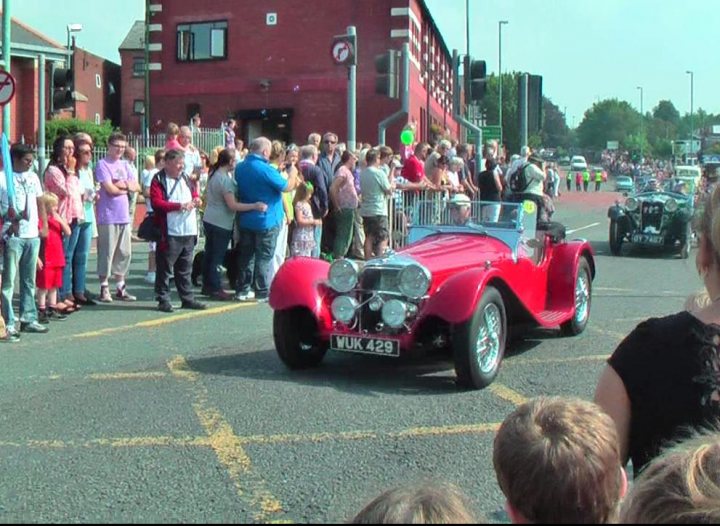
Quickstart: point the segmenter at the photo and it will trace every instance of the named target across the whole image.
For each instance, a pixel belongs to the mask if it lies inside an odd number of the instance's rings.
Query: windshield
[[[523,215],[528,215],[523,211],[521,203],[488,202],[484,201],[471,201],[466,204],[459,206],[439,197],[439,199],[418,201],[410,212],[409,217],[409,225],[416,226],[438,226],[471,227],[481,226],[486,228],[516,230],[521,229],[523,222]]]

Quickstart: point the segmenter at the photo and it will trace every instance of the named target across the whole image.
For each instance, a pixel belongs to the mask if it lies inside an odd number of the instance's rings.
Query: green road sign
[[[488,126],[481,126],[483,141],[485,142],[491,140],[501,140],[501,126],[497,125],[492,125]]]

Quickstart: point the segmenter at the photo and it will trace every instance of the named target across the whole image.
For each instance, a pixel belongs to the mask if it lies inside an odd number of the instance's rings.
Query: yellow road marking
[[[139,372],[135,373],[98,373],[87,375],[85,378],[89,380],[103,381],[116,380],[129,380],[138,379],[142,380],[149,379],[165,378],[169,375],[164,372]]]
[[[385,432],[375,431],[360,431],[329,433],[263,435],[239,437],[240,442],[244,445],[267,445],[301,443],[318,443],[330,441],[354,441],[380,439],[394,439],[417,438],[432,436],[445,436],[465,434],[479,434],[496,431],[501,424],[495,423],[465,424],[411,428],[406,430]]]
[[[71,338],[77,338],[81,339],[92,338],[126,331],[138,328],[152,328],[175,323],[182,321],[226,313],[254,305],[254,303],[238,303],[209,309],[202,311],[196,311],[140,322],[134,324],[117,327],[114,327],[70,335]]]
[[[261,435],[243,437],[239,436],[233,438],[241,445],[268,445],[302,443],[318,443],[330,441],[353,441],[383,439],[406,439],[442,436],[484,434],[497,431],[501,423],[482,423],[480,424],[463,424],[440,426],[417,427],[399,431],[360,431],[329,433]],[[107,447],[129,448],[134,447],[212,447],[216,446],[211,437],[177,437],[159,436],[157,437],[138,437],[104,438],[81,441],[43,440],[29,440],[24,442],[10,441],[0,441],[0,448],[61,449]],[[216,419],[217,414],[211,416]]]
[[[611,337],[620,340],[624,340],[627,335],[619,332],[598,328],[593,326],[589,326],[588,329],[598,334]]]
[[[266,489],[264,480],[253,471],[251,460],[242,446],[242,441],[233,431],[232,426],[225,420],[220,411],[210,405],[208,390],[198,381],[199,375],[190,368],[186,360],[182,356],[178,356],[168,362],[168,366],[173,375],[180,379],[187,381],[192,385],[194,397],[193,408],[202,426],[208,435],[210,444],[218,459],[227,471],[236,488],[239,497],[249,501],[252,508],[261,510],[255,514],[254,519],[259,522],[268,522],[274,514],[283,512],[282,504]]]
[[[501,384],[493,383],[488,388],[491,392],[497,396],[518,406],[528,401],[529,399],[517,392]]]
[[[106,447],[193,447],[210,447],[210,440],[206,437],[188,437],[182,438],[181,437],[144,437],[110,438],[97,439],[82,441],[40,440],[29,440],[25,442],[0,441],[0,448],[60,449],[81,448]]]
[[[519,365],[538,364],[557,364],[583,362],[590,361],[590,362],[603,361],[607,360],[610,356],[607,354],[600,354],[598,355],[591,355],[563,358],[523,358],[514,360],[512,359],[508,359],[503,362],[504,367]]]

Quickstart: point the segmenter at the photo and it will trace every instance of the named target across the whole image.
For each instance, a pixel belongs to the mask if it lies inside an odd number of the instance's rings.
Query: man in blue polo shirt
[[[270,284],[268,279],[270,263],[275,251],[278,233],[284,217],[282,201],[282,193],[295,189],[298,184],[297,169],[290,173],[287,180],[282,177],[277,169],[270,165],[271,141],[263,137],[259,137],[250,143],[250,152],[244,162],[237,164],[235,171],[235,178],[237,185],[238,200],[243,203],[265,202],[269,208],[264,212],[254,211],[238,213],[239,240],[238,247],[238,275],[236,300],[247,301],[255,299],[259,302],[265,302],[268,298]]]

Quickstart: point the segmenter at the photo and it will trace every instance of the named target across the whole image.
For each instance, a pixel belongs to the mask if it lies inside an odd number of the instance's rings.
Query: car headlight
[[[633,212],[639,209],[639,202],[637,199],[630,197],[632,198],[628,198],[625,202],[625,207],[628,211]]]
[[[381,314],[384,322],[385,323],[392,328],[399,328],[403,326],[407,317],[407,307],[405,303],[396,299],[392,299],[383,305]]]
[[[331,311],[334,319],[342,323],[347,324],[352,323],[359,305],[357,299],[347,296],[339,296],[333,300],[331,307]]]
[[[665,210],[668,212],[672,213],[678,210],[678,203],[675,199],[671,198],[669,198],[665,203]]]
[[[428,291],[430,286],[431,278],[430,272],[425,268],[419,265],[413,264],[402,269],[399,275],[399,289],[401,293],[410,298],[415,299],[423,297]]]
[[[357,284],[359,272],[358,266],[354,261],[347,259],[339,259],[331,264],[328,275],[328,281],[331,288],[337,292],[342,293],[350,292]]]

